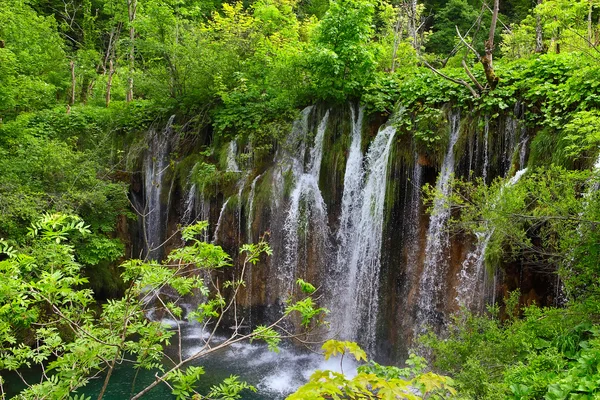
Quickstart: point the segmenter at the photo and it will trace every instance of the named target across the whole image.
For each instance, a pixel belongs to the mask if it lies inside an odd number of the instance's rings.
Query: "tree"
[[[372,78],[376,66],[374,49],[368,44],[373,34],[372,21],[374,14],[374,4],[369,0],[339,0],[332,2],[329,9],[317,27],[308,52],[308,67],[312,74],[314,91],[320,98],[340,100],[350,97],[358,98],[362,90]]]
[[[123,278],[130,286],[121,299],[108,300],[96,314],[92,290],[86,287],[87,279],[83,277],[69,240],[74,235],[88,235],[90,231],[79,217],[58,214],[47,214],[29,229],[29,246],[17,249],[4,240],[0,241],[0,251],[3,258],[0,264],[0,370],[19,371],[22,367],[37,366],[43,372],[40,383],[28,384],[23,396],[64,398],[86,384],[92,376],[104,376],[104,383],[97,400],[101,400],[117,363],[127,358],[136,369],[157,369],[157,379],[131,397],[137,399],[157,385],[167,382],[179,399],[195,394],[194,383],[206,372],[201,368],[187,365],[192,362],[242,340],[264,340],[274,352],[282,337],[295,337],[280,324],[294,313],[300,313],[304,329],[312,329],[326,310],[315,306],[307,283],[301,282],[305,297],[297,302],[290,302],[282,316],[276,321],[245,333],[236,312],[237,293],[245,283],[245,272],[257,264],[263,254],[270,254],[270,249],[264,241],[241,247],[244,260],[240,273],[219,285],[213,277],[230,265],[230,258],[220,247],[195,239],[208,226],[205,221],[182,229],[182,238],[189,244],[170,253],[164,264],[130,259],[123,264]],[[207,299],[186,317],[201,323],[210,334],[203,347],[185,358],[181,346],[181,329],[178,321],[174,330],[147,319],[144,314],[151,308],[159,308],[176,321],[182,318],[181,299],[195,291],[202,293]],[[215,397],[252,388],[233,377],[212,388],[210,396]],[[215,343],[215,335],[225,317],[233,312],[234,332],[224,341]],[[178,341],[177,357],[163,366],[163,348],[171,337]],[[168,298],[163,291],[168,287],[176,294],[174,298]],[[206,271],[209,277],[202,279],[198,271]]]

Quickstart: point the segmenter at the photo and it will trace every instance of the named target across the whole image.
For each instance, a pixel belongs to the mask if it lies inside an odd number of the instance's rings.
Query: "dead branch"
[[[455,79],[448,76],[443,73],[432,66],[424,60],[421,60],[426,67],[427,67],[435,73],[445,79],[457,84],[464,86],[470,91],[473,96],[473,97],[478,98],[480,97],[479,93],[476,92],[471,85],[470,85],[465,81],[461,79]]]

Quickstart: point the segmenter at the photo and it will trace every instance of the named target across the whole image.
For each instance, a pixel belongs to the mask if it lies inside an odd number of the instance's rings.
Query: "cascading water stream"
[[[184,210],[183,214],[181,218],[181,222],[184,226],[189,225],[194,222],[194,216],[196,213],[197,191],[196,183],[195,183],[190,186],[184,204]]]
[[[246,230],[246,235],[248,243],[253,243],[253,237],[252,226],[254,219],[254,202],[256,190],[256,185],[258,181],[263,175],[262,173],[254,178],[252,182],[250,187],[250,191],[248,197],[248,206],[247,204],[248,209],[247,213]]]
[[[366,170],[365,177],[356,188],[351,187],[347,190],[357,190],[352,206],[347,208],[352,215],[348,218],[350,224],[340,227],[348,230],[338,235],[346,238],[346,246],[340,250],[338,261],[344,264],[337,266],[343,274],[338,284],[343,286],[338,291],[336,308],[333,313],[335,320],[333,324],[343,338],[358,341],[369,351],[374,350],[379,302],[379,277],[384,215],[384,207],[387,181],[389,157],[396,131],[394,127],[388,126],[380,129],[369,149],[366,158]],[[359,162],[349,158],[349,162]]]
[[[305,169],[303,165],[304,151],[299,154],[301,158],[293,157],[292,171],[295,179],[295,185],[290,196],[289,207],[284,224],[285,242],[285,258],[279,272],[279,277],[284,291],[289,292],[293,287],[290,276],[298,276],[299,267],[306,268],[308,255],[307,243],[309,235],[313,236],[313,244],[319,246],[317,253],[325,254],[327,250],[323,247],[328,241],[329,232],[326,206],[318,184],[323,153],[324,135],[330,111],[327,111],[319,124],[313,145],[310,150],[308,163]],[[306,133],[307,126],[306,119],[302,127]],[[299,242],[302,238],[304,243]],[[305,119],[309,115],[305,114]]]
[[[218,241],[222,223],[223,218],[226,211],[227,206],[231,198],[230,196],[223,204],[221,209],[219,215],[215,229],[212,242],[215,243]]]
[[[418,320],[417,333],[428,325],[442,326],[443,318],[438,309],[441,307],[446,286],[444,278],[445,272],[448,267],[448,261],[449,237],[446,231],[446,223],[450,215],[447,198],[450,192],[455,159],[454,148],[459,136],[460,116],[459,112],[451,112],[450,117],[450,138],[447,152],[443,161],[441,170],[436,183],[436,190],[437,194],[434,202],[432,214],[430,218],[425,250],[425,260],[420,283],[420,291],[418,303],[417,320]]]
[[[485,115],[484,136],[484,162],[482,176],[483,174],[483,182],[487,184],[487,177],[489,166],[489,116]]]
[[[166,222],[168,211],[168,207],[164,207],[161,198],[165,184],[165,172],[170,168],[169,155],[172,147],[174,114],[169,119],[163,131],[159,131],[151,130],[148,140],[150,144],[144,159],[144,174],[143,172],[145,203],[142,218],[144,233],[144,253],[147,258],[160,258],[163,241],[164,233],[166,229]]]
[[[457,288],[457,294],[456,301],[460,307],[473,308],[476,293],[482,293],[478,289],[481,285],[485,285],[485,280],[483,276],[485,260],[485,254],[490,241],[495,231],[495,227],[490,225],[486,220],[483,232],[476,233],[477,241],[475,249],[468,254],[462,264],[461,270],[459,273],[459,284]],[[501,188],[495,203],[489,204],[489,208],[494,208],[496,203],[502,199],[505,187],[514,186],[527,171],[527,167],[516,172],[514,176]],[[483,311],[485,297],[481,296],[482,303],[478,305],[477,309]]]
[[[240,172],[240,169],[237,163],[236,157],[237,153],[237,142],[236,140],[232,140],[229,145],[227,155],[227,167],[226,171],[229,172]]]
[[[348,246],[348,242],[351,238],[353,230],[357,223],[356,219],[359,215],[357,211],[360,205],[364,171],[363,170],[363,156],[361,148],[362,125],[364,113],[364,108],[360,106],[357,116],[353,107],[351,107],[352,125],[352,138],[345,170],[341,210],[339,222],[339,226],[336,237],[337,239],[338,251],[335,266],[335,272],[341,271],[347,263],[350,253]]]
[[[407,186],[409,184],[413,187],[410,191],[408,186],[405,193],[411,193],[410,199],[407,203],[408,207],[406,211],[406,217],[405,221],[410,224],[406,229],[406,235],[408,246],[406,262],[406,272],[407,276],[413,275],[418,263],[419,246],[420,246],[418,233],[420,228],[421,197],[422,177],[423,166],[418,161],[419,155],[415,152],[414,164],[411,179],[407,181]]]

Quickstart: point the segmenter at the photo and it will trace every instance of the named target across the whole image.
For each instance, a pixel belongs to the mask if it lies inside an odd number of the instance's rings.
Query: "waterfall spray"
[[[447,257],[450,244],[448,234],[445,229],[447,221],[450,215],[450,210],[447,203],[447,197],[450,193],[452,176],[454,172],[454,148],[459,136],[460,114],[453,111],[450,116],[450,139],[448,147],[436,185],[436,191],[438,195],[434,201],[433,209],[429,224],[425,252],[425,261],[421,279],[417,318],[419,322],[417,329],[421,330],[428,324],[439,326],[442,318],[439,311],[445,290],[444,274],[448,266],[448,261]]]
[[[166,224],[168,211],[168,207],[163,207],[161,196],[165,187],[165,172],[170,168],[169,155],[172,146],[174,114],[169,119],[163,131],[150,130],[149,135],[149,147],[145,155],[144,162],[144,172],[143,174],[145,194],[145,202],[142,219],[144,232],[144,244],[145,256],[148,258],[160,258]]]
[[[359,341],[369,352],[374,350],[378,310],[379,278],[384,215],[384,206],[386,190],[389,158],[396,131],[393,126],[381,127],[366,156],[366,173],[359,175],[365,177],[357,183],[352,179],[347,181],[350,185],[344,188],[344,195],[352,201],[347,204],[348,222],[339,226],[338,238],[345,239],[345,245],[338,250],[338,268],[342,274],[335,298],[334,326],[345,339]],[[362,160],[357,157],[349,157],[346,170],[360,171]],[[354,139],[351,146],[357,145]]]
[[[474,250],[468,254],[462,264],[459,274],[459,284],[457,288],[457,295],[456,300],[458,305],[462,307],[473,308],[477,305],[474,303],[476,294],[482,292],[478,289],[485,285],[484,272],[485,258],[485,254],[490,241],[495,231],[495,227],[489,225],[489,221],[485,221],[484,226],[484,231],[476,233],[477,243]],[[527,171],[527,167],[519,171],[501,187],[495,202],[489,205],[490,209],[496,206],[495,205],[502,197],[504,192],[504,188],[514,186]],[[485,299],[482,295],[481,303],[477,308],[482,312]]]
[[[295,180],[295,185],[290,197],[288,212],[284,223],[285,243],[285,258],[278,275],[282,283],[283,289],[288,292],[293,289],[293,282],[288,278],[298,276],[299,267],[306,268],[308,253],[307,245],[309,234],[314,236],[313,244],[319,246],[318,253],[326,254],[326,246],[329,234],[326,206],[318,185],[323,151],[324,134],[329,116],[329,111],[327,111],[319,124],[306,168],[303,167],[304,151],[299,152],[302,158],[294,157],[292,170]],[[299,250],[303,243],[303,251]],[[304,243],[299,242],[302,238]]]
[[[341,271],[347,263],[349,254],[348,247],[348,242],[351,238],[353,230],[357,223],[357,218],[360,214],[356,211],[360,207],[361,197],[361,191],[364,177],[363,164],[363,156],[361,148],[362,124],[364,112],[364,108],[360,107],[357,116],[353,107],[351,107],[352,123],[352,139],[345,170],[341,211],[337,236],[338,253],[335,268],[336,273]]]

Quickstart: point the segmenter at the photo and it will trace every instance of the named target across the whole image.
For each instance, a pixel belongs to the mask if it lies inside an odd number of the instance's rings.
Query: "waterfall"
[[[327,111],[319,124],[313,145],[310,150],[306,169],[303,165],[304,157],[304,146],[300,147],[302,151],[294,157],[292,170],[295,180],[295,185],[290,196],[289,207],[284,224],[285,244],[285,258],[279,272],[279,278],[282,282],[284,290],[289,292],[293,287],[293,282],[288,278],[298,276],[298,272],[307,272],[298,270],[299,265],[305,269],[308,265],[309,249],[306,248],[309,242],[308,237],[310,235],[315,237],[311,244],[318,246],[317,254],[324,255],[326,248],[322,246],[327,243],[329,232],[326,206],[318,185],[323,151],[324,135],[330,111]],[[302,128],[307,129],[307,124],[302,123]],[[302,244],[303,251],[299,250]],[[301,238],[304,243],[300,242]]]
[[[240,169],[238,165],[236,160],[237,150],[237,142],[236,140],[232,140],[229,144],[227,155],[227,167],[226,171],[229,172],[240,172]]]
[[[422,175],[423,167],[418,161],[419,155],[415,152],[415,158],[412,176],[409,182],[412,186],[411,195],[406,212],[406,216],[405,221],[411,223],[406,232],[408,246],[406,271],[407,275],[412,274],[416,267],[418,262],[419,246],[419,236],[421,199]],[[406,192],[409,193],[408,187]]]
[[[527,152],[529,141],[529,136],[525,127],[522,127],[521,134],[521,140],[519,146],[519,168],[523,169],[524,167],[525,169]]]
[[[356,211],[360,206],[361,186],[363,182],[363,156],[361,148],[362,124],[364,112],[364,108],[360,106],[357,117],[353,107],[351,107],[352,125],[352,138],[345,170],[341,210],[337,235],[338,252],[335,267],[336,272],[341,271],[346,264],[350,254],[348,246],[348,242],[357,223],[356,218],[360,215]]]
[[[254,201],[257,181],[264,175],[262,173],[254,178],[251,184],[250,190],[248,198],[248,205],[246,227],[246,232],[248,244],[253,242],[252,226],[254,219]]]
[[[425,260],[421,278],[417,317],[420,328],[424,328],[427,324],[441,325],[443,318],[439,309],[442,304],[446,286],[444,274],[448,266],[449,236],[445,229],[450,213],[446,197],[450,194],[452,176],[454,172],[454,148],[459,136],[460,114],[453,111],[450,116],[450,139],[448,147],[436,185],[436,197],[434,201],[432,214],[430,218],[425,250]]]
[[[242,219],[243,191],[246,186],[248,178],[250,176],[248,171],[246,171],[243,176],[238,183],[238,193],[237,197],[238,201],[237,206],[237,239],[238,243],[242,244]]]
[[[487,115],[485,116],[484,135],[484,163],[482,175],[483,175],[483,182],[487,184],[487,175],[489,167],[489,116]]]
[[[517,139],[518,121],[516,118],[511,117],[507,117],[505,122],[504,145],[504,157],[503,161],[504,165],[504,169],[502,171],[503,176],[506,176],[510,171],[512,166],[512,162],[513,156],[515,152],[515,147]]]
[[[192,224],[194,221],[197,208],[197,187],[195,183],[189,188],[184,204],[184,211],[181,220],[182,225],[186,226]]]
[[[366,155],[366,172],[359,185],[343,190],[356,190],[354,204],[347,209],[352,214],[348,219],[351,224],[339,226],[347,231],[337,235],[346,238],[346,246],[340,250],[338,261],[344,264],[338,266],[343,275],[338,284],[343,285],[337,298],[338,307],[334,311],[334,318],[339,318],[333,324],[347,340],[358,340],[369,351],[374,350],[378,310],[379,278],[384,215],[384,206],[386,191],[389,157],[396,131],[393,126],[381,127]],[[347,171],[357,167],[347,164]],[[359,161],[349,158],[348,163],[354,163]]]
[[[482,292],[478,290],[479,285],[485,285],[485,281],[482,277],[484,271],[485,257],[486,250],[495,231],[495,227],[489,225],[488,221],[484,221],[484,230],[476,233],[477,243],[474,250],[468,254],[462,264],[459,274],[459,284],[457,288],[457,294],[456,301],[459,306],[473,309],[475,295]],[[487,206],[494,208],[496,203],[502,198],[505,187],[514,186],[527,171],[527,167],[520,170],[506,183],[502,187],[495,202]],[[482,304],[477,308],[482,312],[486,296],[481,296]]]
[[[230,196],[223,204],[219,214],[213,237],[213,243],[217,242],[219,238],[220,228],[221,230],[222,220],[224,215],[228,204],[231,198]]]
[[[161,195],[166,184],[165,179],[165,172],[170,168],[169,155],[172,147],[174,114],[169,119],[163,131],[149,130],[149,146],[144,158],[144,170],[143,174],[145,202],[142,218],[144,233],[144,253],[147,258],[160,258],[162,253],[161,247],[163,243],[164,233],[166,229],[166,223],[168,211],[168,207],[163,207],[163,201],[161,201]]]

